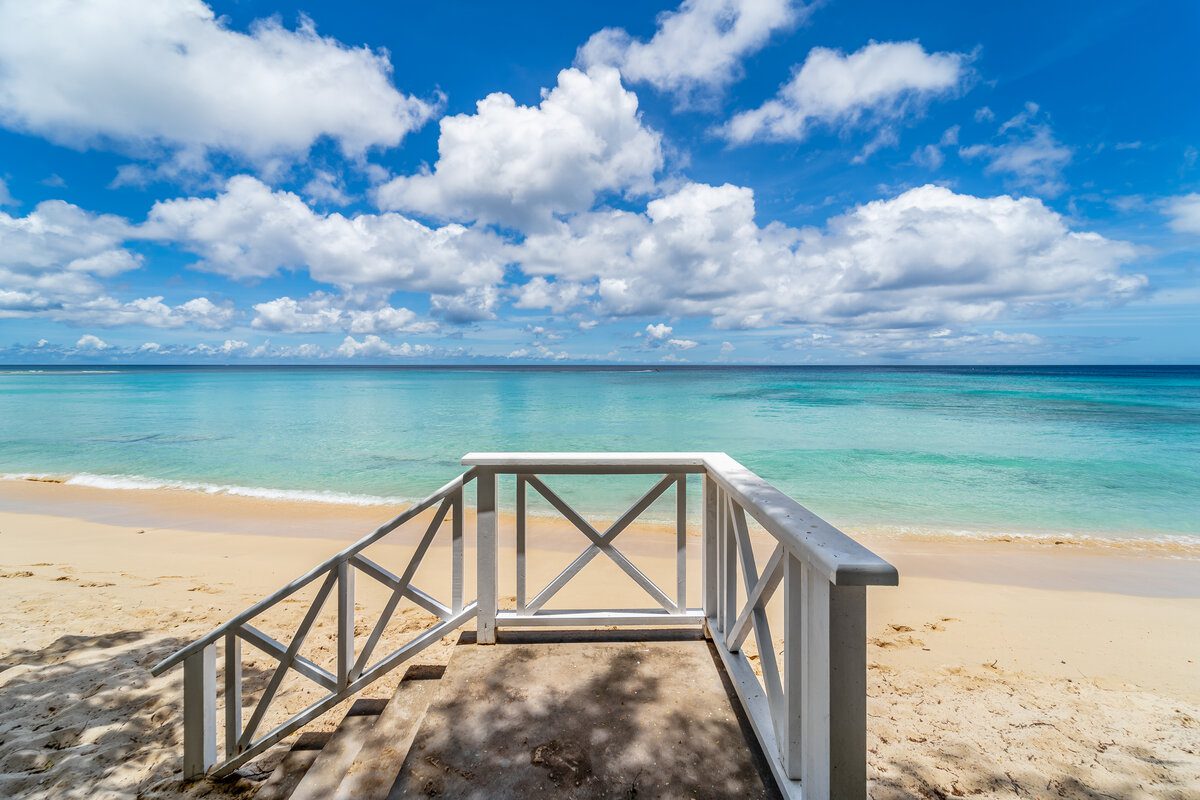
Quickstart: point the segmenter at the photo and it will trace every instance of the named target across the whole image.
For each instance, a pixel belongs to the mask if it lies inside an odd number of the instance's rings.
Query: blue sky
[[[1195,363],[1200,332],[1200,71],[1193,67],[1200,6],[1189,2],[1032,3],[693,2],[360,4],[114,0],[30,3],[0,0],[0,360],[11,363],[452,363]]]

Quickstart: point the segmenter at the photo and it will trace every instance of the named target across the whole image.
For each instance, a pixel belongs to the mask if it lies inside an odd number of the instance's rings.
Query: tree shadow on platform
[[[496,648],[465,648],[456,652],[439,699],[433,704],[390,797],[489,798],[755,798],[775,797],[774,790],[759,770],[723,687],[714,687],[714,675],[701,675],[705,690],[696,694],[710,707],[694,707],[687,683],[698,669],[712,669],[706,643],[696,642],[684,653],[671,646],[637,647],[637,631],[590,634],[553,634],[554,641],[599,641],[619,646],[580,649],[582,655],[545,658],[546,635],[505,634]],[[667,632],[670,638],[696,639],[696,635]]]

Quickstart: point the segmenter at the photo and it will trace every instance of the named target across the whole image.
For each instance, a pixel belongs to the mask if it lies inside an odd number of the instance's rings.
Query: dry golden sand
[[[1189,553],[1012,542],[956,542],[867,535],[862,540],[901,568],[902,587],[869,591],[869,774],[871,797],[1196,798],[1200,789],[1200,563]],[[180,785],[180,671],[151,679],[148,666],[314,565],[388,515],[386,510],[280,503],[173,492],[111,492],[42,484],[4,484],[0,491],[0,599],[0,798],[250,796],[282,751],[278,748],[250,766],[233,783]],[[562,523],[545,520],[532,525],[530,586],[543,584],[585,544]],[[642,602],[625,577],[598,560],[564,594],[563,606]],[[672,573],[670,537],[648,527],[622,534],[623,551],[666,586]],[[307,705],[321,692],[302,678],[288,678],[266,726]],[[270,611],[260,626],[283,639],[307,609],[307,593]],[[435,546],[417,582],[434,594],[445,595],[447,550]],[[319,621],[304,652],[320,664],[332,661],[333,621],[328,612]],[[372,554],[398,572],[404,565],[416,531],[404,531]],[[360,631],[364,636],[386,591],[359,577]],[[388,631],[384,647],[404,641],[432,618],[411,609]],[[265,683],[271,661],[264,659],[247,664],[248,694]],[[451,648],[447,641],[421,655],[425,663],[446,660]],[[392,675],[367,694],[387,697],[397,677]],[[342,716],[337,709],[319,723],[329,730]],[[511,558],[501,558],[502,576],[512,576]]]

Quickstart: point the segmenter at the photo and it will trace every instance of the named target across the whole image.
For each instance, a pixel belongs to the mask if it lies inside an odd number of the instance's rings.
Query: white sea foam
[[[0,479],[57,482],[64,484],[109,490],[172,490],[297,502],[314,502],[341,505],[366,506],[394,506],[410,502],[405,498],[370,495],[320,490],[281,489],[201,482],[151,478],[133,475],[101,475],[86,473],[71,475],[62,475],[27,473],[0,473]]]

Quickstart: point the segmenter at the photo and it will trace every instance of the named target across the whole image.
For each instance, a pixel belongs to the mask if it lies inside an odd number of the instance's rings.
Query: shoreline
[[[190,505],[189,498],[204,498],[210,514],[231,511],[236,514],[275,510],[284,514],[300,508],[307,509],[305,516],[342,516],[360,509],[378,525],[421,499],[317,490],[277,489],[227,484],[82,473],[73,474],[0,472],[0,509],[12,503],[36,513],[47,498],[33,496],[17,487],[54,486],[74,494],[60,495],[80,511],[84,519],[103,521],[106,512],[88,511],[88,504],[100,509],[122,506],[154,508],[168,506],[174,511]],[[983,526],[977,528],[899,523],[866,523],[847,525],[833,524],[848,535],[876,540],[891,539],[914,542],[958,542],[1013,543],[1124,552],[1200,560],[1200,533],[1148,531],[1124,532],[1069,531],[1036,529],[1014,530]],[[674,532],[673,521],[647,519],[644,514],[638,525]],[[531,507],[528,512],[531,517],[558,518]],[[591,514],[590,518],[609,523],[614,517]],[[179,519],[174,515],[169,523],[179,525]],[[690,520],[689,531],[696,525]]]
[[[864,530],[847,534],[897,566],[903,578],[935,578],[995,586],[1164,598],[1200,598],[1200,549],[1184,544],[1149,541],[1000,536],[985,538]],[[408,507],[352,506],[173,490],[116,490],[38,481],[0,482],[0,519],[9,514],[52,520],[135,528],[144,532],[179,531],[258,537],[268,540],[295,539],[333,542],[327,555],[375,530]],[[675,525],[638,520],[622,536],[620,547],[630,555],[664,556],[674,548]],[[573,555],[586,544],[582,536],[561,516],[533,514],[528,516],[531,531],[541,531],[541,541],[529,544],[551,552]],[[499,515],[501,548],[514,549],[515,514],[503,507]],[[694,513],[689,522],[689,558],[699,559],[699,523]],[[415,544],[416,527],[408,526],[388,536],[387,541],[404,546]],[[774,541],[762,533],[754,536],[760,562],[767,557]],[[466,514],[468,542],[472,541],[473,511],[468,503]],[[600,527],[612,520],[589,518]]]

